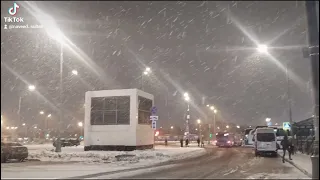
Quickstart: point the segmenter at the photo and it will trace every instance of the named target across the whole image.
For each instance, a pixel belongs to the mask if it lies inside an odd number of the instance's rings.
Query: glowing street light
[[[211,105],[210,110],[215,110],[214,106],[212,106]]]
[[[33,91],[37,88],[33,85],[29,85],[28,87],[29,91]]]
[[[23,123],[22,126],[25,126],[27,124]]]
[[[47,117],[49,118],[53,115],[50,114],[48,114]]]
[[[217,112],[216,108],[215,110],[214,108],[214,114],[218,113]]]
[[[226,127],[228,130],[229,126],[229,125],[227,125]]]
[[[259,46],[258,44],[257,51],[260,53],[267,53],[268,52],[268,48],[267,45],[261,44]]]
[[[83,125],[82,121],[81,123],[80,121],[78,124],[79,127],[82,127]]]
[[[200,124],[201,122],[200,118],[199,120],[198,118],[197,123]]]
[[[240,126],[239,125],[236,126],[239,130]]]
[[[143,91],[143,84],[144,80],[143,82],[143,76],[146,75],[150,74],[151,72],[151,68],[147,67],[146,68],[143,72],[143,73],[141,77],[141,88]]]
[[[266,118],[266,122],[270,122],[271,120],[271,118]]]
[[[190,99],[189,95],[186,91],[183,95],[185,100],[187,103],[187,111],[186,122],[186,126],[185,133],[187,137],[188,140],[189,138],[189,128],[190,112],[190,107],[189,103]]]
[[[42,111],[38,112],[42,115],[44,114],[44,111]]]
[[[72,74],[74,75],[78,75],[78,71],[76,70],[72,70]]]
[[[173,129],[175,127],[171,126],[170,128]]]

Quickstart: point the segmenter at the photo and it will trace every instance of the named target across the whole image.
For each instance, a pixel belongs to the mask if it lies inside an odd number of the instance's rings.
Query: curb
[[[306,170],[302,168],[298,165],[292,161],[285,157],[284,160],[295,167],[296,168],[309,177],[312,178],[312,174],[307,171]],[[278,154],[282,159],[282,154],[281,156],[279,152]]]

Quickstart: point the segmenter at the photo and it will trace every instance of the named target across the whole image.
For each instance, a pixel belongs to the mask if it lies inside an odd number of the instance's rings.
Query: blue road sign
[[[283,122],[283,129],[286,130],[290,130],[291,129],[291,125],[290,122]]]
[[[154,116],[157,112],[157,109],[154,105],[151,109],[151,112]]]

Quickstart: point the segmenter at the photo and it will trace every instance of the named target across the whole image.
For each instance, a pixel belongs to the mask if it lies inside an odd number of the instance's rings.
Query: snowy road
[[[107,178],[152,178],[150,179],[159,178],[188,178],[211,179],[231,178],[252,179],[309,179],[308,177],[287,163],[282,163],[280,158],[268,157],[254,157],[251,148],[213,148],[209,150],[209,154],[201,157],[196,160],[195,159],[182,161],[174,166],[169,166],[156,169],[145,170],[143,171],[130,172],[126,174],[118,174],[96,177],[100,179]]]

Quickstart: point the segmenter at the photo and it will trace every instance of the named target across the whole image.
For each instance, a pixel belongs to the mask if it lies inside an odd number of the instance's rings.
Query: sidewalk
[[[310,177],[311,177],[312,173],[312,165],[310,155],[303,154],[299,152],[295,153],[297,154],[292,155],[292,157],[290,157],[294,160],[289,160],[288,154],[286,152],[285,161],[291,164],[305,174]],[[278,150],[278,153],[282,158],[283,152],[282,150]]]

